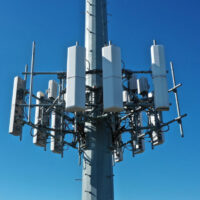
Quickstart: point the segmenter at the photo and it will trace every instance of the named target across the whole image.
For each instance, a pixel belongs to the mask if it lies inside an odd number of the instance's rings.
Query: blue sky
[[[135,70],[144,69],[149,69],[150,63],[150,46],[154,38],[159,43],[165,45],[167,62],[174,61],[177,82],[182,82],[183,86],[179,91],[182,113],[188,112],[189,116],[184,121],[185,138],[181,139],[179,135],[179,127],[175,124],[171,126],[170,132],[166,134],[166,143],[152,151],[148,143],[145,153],[132,159],[131,153],[126,151],[123,162],[114,167],[115,178],[115,200],[128,200],[132,199],[143,200],[169,200],[173,199],[180,200],[200,200],[200,149],[199,144],[200,138],[199,127],[199,104],[200,94],[199,89],[200,59],[200,2],[196,0],[150,0],[109,0],[108,13],[112,15],[108,17],[109,25],[109,38],[115,44],[121,47],[123,59],[128,67]],[[76,200],[81,199],[81,182],[74,179],[81,178],[81,169],[78,165],[78,159],[77,152],[73,150],[66,151],[63,159],[49,151],[45,152],[41,149],[33,145],[29,129],[25,127],[22,143],[15,137],[8,134],[8,129],[13,80],[14,76],[19,75],[24,69],[26,63],[30,64],[32,40],[36,40],[36,58],[35,69],[39,71],[63,71],[66,67],[66,55],[67,47],[73,45],[77,40],[84,45],[84,0],[58,0],[27,0],[1,0],[0,5],[0,85],[1,97],[0,102],[2,106],[0,118],[1,129],[0,138],[0,200],[33,200],[38,199],[47,200]],[[48,78],[37,79],[35,91],[39,89],[45,90]],[[165,120],[176,117],[176,113],[173,96],[171,96],[172,107],[170,112],[165,114]],[[171,79],[169,75],[169,87],[172,87]]]

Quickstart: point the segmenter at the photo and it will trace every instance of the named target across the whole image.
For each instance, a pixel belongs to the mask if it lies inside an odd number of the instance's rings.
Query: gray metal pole
[[[82,184],[82,200],[114,200],[113,177],[112,152],[111,150],[112,142],[112,136],[110,130],[103,119],[95,122],[89,121],[85,122],[86,142],[86,147],[83,151],[83,161]],[[86,62],[86,71],[91,70],[102,70],[102,55],[101,51],[103,46],[107,43],[107,17],[106,0],[86,0],[86,8],[85,31]],[[102,78],[100,74],[87,74],[86,79],[86,84],[93,88],[102,88]],[[98,105],[103,105],[102,98],[102,89],[98,89],[95,91],[89,91],[89,102]],[[91,109],[93,116],[97,116],[98,111]],[[103,109],[101,106],[100,111],[102,114]]]
[[[174,92],[176,104],[178,117],[181,119],[179,120],[178,121],[180,129],[181,137],[184,137],[184,135],[182,123],[181,114],[180,109],[178,96],[177,89],[175,89]],[[173,84],[174,89],[177,85],[176,84],[174,69],[173,64],[174,63],[170,62],[172,76]]]
[[[32,101],[33,85],[33,77],[34,67],[35,51],[35,43],[33,40],[32,47],[32,52],[31,67],[31,71],[30,84],[29,99],[28,115],[28,122],[31,122],[31,107]]]

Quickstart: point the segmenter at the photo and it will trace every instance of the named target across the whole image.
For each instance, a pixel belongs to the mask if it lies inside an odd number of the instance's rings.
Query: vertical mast
[[[112,154],[111,148],[112,144],[112,134],[106,123],[103,119],[101,119],[95,122],[91,121],[85,121],[86,147],[83,152],[83,163],[82,186],[82,200],[114,200],[113,183],[113,177]],[[108,39],[107,32],[107,19],[106,0],[86,0],[85,34],[86,62],[86,71],[92,70],[94,72],[86,75],[86,85],[93,89],[88,91],[89,95],[88,104],[92,104],[100,107],[88,107],[89,110],[93,112],[93,118],[103,111],[102,90],[102,74],[100,73],[102,69],[102,47],[106,44]]]
[[[87,62],[86,64],[87,68],[86,70],[90,69],[91,70],[96,70],[94,69],[101,70],[102,68],[102,55],[101,51],[103,46],[108,43],[107,42],[108,38],[107,27],[107,19],[106,4],[106,0],[86,0],[86,6],[85,27],[85,36],[86,58]],[[101,78],[98,75],[94,74],[94,75],[87,77],[87,84],[88,84],[93,87],[97,86],[97,87],[101,86],[102,82]]]

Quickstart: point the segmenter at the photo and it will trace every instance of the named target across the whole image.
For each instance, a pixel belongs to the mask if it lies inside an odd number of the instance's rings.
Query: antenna
[[[182,117],[181,115],[180,108],[179,104],[178,93],[177,89],[183,85],[181,83],[177,85],[176,84],[175,75],[174,71],[173,62],[170,62],[171,72],[173,84],[173,88],[169,90],[169,92],[173,92],[175,97],[177,112],[178,116],[176,120],[178,123],[179,124],[181,137],[184,137],[184,135],[182,121],[183,115]],[[184,116],[187,116],[186,113]]]
[[[49,126],[49,117],[45,112],[45,106],[41,106],[45,103],[45,96],[43,92],[40,91],[38,92],[37,93],[36,105],[35,110],[35,125],[33,137],[33,143],[38,146],[43,147],[46,149],[46,145],[48,136],[47,132],[48,131],[44,128]]]
[[[15,77],[14,80],[13,92],[12,101],[11,111],[10,118],[9,133],[16,136],[20,136],[20,140],[22,137],[22,129],[24,124],[23,123],[24,113],[24,109],[23,105],[21,108],[20,104],[24,104],[25,94],[25,80],[24,80],[19,77]]]
[[[31,67],[30,82],[30,87],[29,96],[29,100],[28,115],[28,122],[32,121],[31,120],[31,107],[32,101],[33,85],[33,79],[34,67],[35,51],[35,43],[33,40],[32,47],[32,52]]]
[[[30,73],[28,69],[28,65],[25,66],[24,79],[18,76],[14,78],[14,84],[9,129],[9,133],[22,138],[22,132],[24,125],[28,126],[34,131],[32,135],[34,144],[45,149],[49,148],[49,142],[51,152],[64,156],[65,152],[70,148],[76,149],[78,154],[79,164],[83,159],[82,196],[82,200],[114,200],[113,177],[113,164],[118,163],[123,161],[123,154],[126,149],[130,150],[132,156],[140,156],[145,150],[146,145],[150,143],[153,149],[163,144],[170,126],[173,122],[178,122],[180,128],[181,136],[184,136],[182,123],[182,119],[188,114],[181,115],[177,90],[182,84],[176,85],[173,64],[174,63],[170,62],[173,84],[173,89],[168,89],[167,69],[165,55],[164,46],[159,44],[154,40],[150,50],[151,56],[150,71],[147,67],[136,72],[133,67],[128,69],[122,61],[121,48],[108,41],[106,0],[86,0],[85,47],[81,47],[78,42],[73,46],[68,48],[67,63],[67,67],[66,71],[53,71],[49,72],[39,71],[36,72],[34,68],[35,54],[35,42],[32,43],[32,55]],[[170,113],[169,93],[174,92],[178,116],[167,122],[163,116],[164,111]],[[34,76],[48,76],[49,80],[47,84],[47,92],[41,91],[41,88],[34,88]],[[33,122],[31,117],[33,107],[35,110],[35,120]],[[27,79],[29,75],[30,81],[29,86],[27,86]],[[35,89],[40,92],[34,94]],[[28,107],[28,116],[25,114]]]

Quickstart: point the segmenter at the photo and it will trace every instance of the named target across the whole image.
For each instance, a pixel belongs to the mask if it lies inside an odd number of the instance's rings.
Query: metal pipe
[[[32,105],[26,104],[20,104],[17,106],[28,107],[30,106],[31,108],[34,107],[45,107],[53,105],[51,104],[30,104]]]
[[[131,74],[129,75],[134,74],[150,74],[153,72],[149,70],[145,71],[146,70],[135,71],[128,69],[122,69],[123,74],[124,73]]]
[[[162,127],[166,126],[174,122],[177,122],[181,120],[182,118],[187,117],[187,114],[183,114],[185,115],[181,115],[181,116],[174,119],[168,122],[163,124]]]
[[[181,117],[181,115],[180,110],[179,101],[177,91],[177,89],[176,89],[172,92],[174,92],[176,104],[178,117]],[[175,74],[174,71],[173,63],[171,62],[170,62],[172,77],[173,83],[173,87],[176,88]],[[179,119],[181,120],[178,120],[179,125],[180,129],[181,137],[184,137],[184,134],[183,129],[182,122],[181,118]]]
[[[65,75],[67,73],[65,72],[32,72],[34,73],[28,72],[24,72],[21,74],[26,75],[57,75],[61,74]]]
[[[137,74],[150,74],[153,72],[148,70],[146,71],[134,71],[125,69],[121,70],[124,72],[122,73]],[[57,75],[61,74],[65,75],[67,73],[65,72],[33,72],[33,75]],[[89,70],[91,69],[89,68],[86,69],[86,74],[92,73],[93,71],[94,75],[96,73],[102,73],[102,70],[98,69]],[[31,75],[31,72],[22,72],[23,75]],[[88,62],[90,61],[86,60],[87,63],[90,63]]]
[[[173,92],[177,89],[183,85],[181,83],[172,88],[167,91],[169,92]]]
[[[83,149],[83,161],[82,184],[82,200],[114,200],[113,177],[112,152],[111,148],[112,144],[112,134],[111,130],[107,126],[106,120],[102,118],[98,120],[98,124],[88,118],[85,122],[86,145]],[[96,90],[89,90],[90,93],[89,102],[85,102],[88,104],[98,104],[101,112],[103,113],[103,108],[102,103],[103,102],[99,103],[99,99],[101,99],[102,85],[102,76],[96,73],[88,73],[87,74],[88,70],[96,72],[101,72],[102,68],[102,47],[108,44],[107,27],[107,11],[106,7],[107,5],[106,0],[85,0],[86,7],[85,32],[86,62],[90,63],[90,68],[86,67],[86,85],[92,88],[99,88]],[[94,118],[98,116],[99,109],[95,109],[95,107],[87,107],[87,110],[91,113]]]
[[[30,85],[29,100],[28,116],[28,122],[32,121],[31,120],[31,108],[32,100],[33,86],[33,76],[34,66],[35,52],[35,43],[33,40],[32,49],[32,53],[31,66],[31,70]]]

